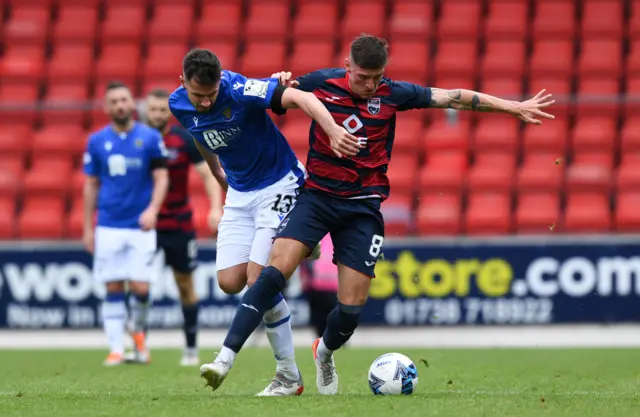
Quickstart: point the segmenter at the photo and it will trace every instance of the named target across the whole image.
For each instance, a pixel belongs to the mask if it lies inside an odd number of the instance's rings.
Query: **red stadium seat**
[[[6,198],[0,198],[0,211],[5,214],[0,217],[0,240],[9,239],[13,239],[15,235],[15,222],[14,218],[16,209],[16,203],[14,198],[4,197]],[[0,172],[0,184],[2,181],[2,175]]]
[[[18,217],[18,225],[17,236],[22,239],[59,239],[63,237],[65,233],[64,228],[64,200],[60,197],[43,197],[30,195],[25,199],[22,210]]]
[[[627,96],[636,97],[640,96],[640,74],[633,76],[629,76],[627,79],[627,84],[625,92]],[[636,100],[628,100],[624,105],[624,114],[626,118],[634,117],[640,114],[640,103]]]
[[[625,154],[620,165],[615,172],[615,188],[618,193],[625,192],[640,192],[640,153],[633,153],[631,154]]]
[[[249,10],[246,22],[245,33],[247,40],[251,42],[262,41],[276,41],[283,42],[287,37],[289,33],[289,20],[290,8],[287,0],[274,0],[270,1],[258,0],[251,0],[249,3]]]
[[[98,82],[104,83],[116,79],[126,84],[135,91],[135,85],[136,79],[140,70],[140,50],[138,45],[120,44],[113,44],[104,47],[97,63],[96,73]],[[98,91],[97,94],[101,95],[104,91]]]
[[[470,168],[467,180],[467,187],[470,192],[496,192],[504,194],[509,194],[512,192],[515,178],[515,156],[507,153],[491,153],[485,155],[481,158],[476,160],[476,163]]]
[[[32,150],[35,156],[41,152],[48,156],[73,157],[77,157],[83,152],[85,139],[85,134],[83,129],[78,125],[73,124],[71,125],[55,125],[47,127],[35,132],[32,144]],[[35,165],[39,164],[39,160],[35,159]]]
[[[385,4],[384,0],[375,0],[364,2],[357,0],[347,0],[343,19],[341,25],[341,33],[343,42],[350,41],[355,37],[364,32],[370,34],[380,36],[384,35],[385,19]]]
[[[616,141],[617,131],[617,120],[605,116],[588,117],[577,118],[572,137],[572,152],[600,152],[613,153]]]
[[[477,1],[467,2],[449,2],[441,2],[440,18],[438,21],[438,30],[437,34],[440,40],[465,39],[476,39],[480,29],[481,3]]]
[[[481,92],[507,99],[518,100],[519,102],[522,98],[522,80],[519,78],[500,77],[496,78],[484,78],[481,83]]]
[[[98,8],[81,4],[66,6],[59,8],[58,17],[53,29],[53,39],[57,45],[64,44],[64,45],[75,44],[93,46],[97,34],[98,18]]]
[[[47,93],[43,105],[42,120],[45,125],[57,124],[68,125],[84,125],[87,112],[85,108],[89,95],[89,89],[87,83],[78,83],[66,82],[61,84],[49,84]]]
[[[552,153],[560,157],[565,155],[567,150],[568,126],[567,120],[559,119],[552,120],[554,121],[545,122],[541,125],[535,125],[527,124],[523,133],[523,150],[525,155],[534,152],[545,152]]]
[[[309,147],[309,137],[310,123],[308,119],[304,119],[300,119],[291,121],[287,121],[281,131],[296,154],[299,152],[306,152]]]
[[[576,106],[576,112],[579,117],[585,116],[586,117],[596,115],[617,118],[619,113],[619,106],[618,102],[606,101],[602,102],[602,98],[606,96],[610,97],[619,94],[620,86],[619,81],[617,77],[595,78],[589,78],[583,77],[579,79],[578,90],[580,97]]]
[[[293,52],[290,58],[288,67],[292,73],[294,78],[318,69],[331,66],[334,53],[334,46],[332,40],[328,39],[326,40],[317,40],[299,41],[294,44]]]
[[[394,188],[390,197],[381,204],[381,211],[384,219],[385,233],[385,237],[393,237],[404,236],[408,234],[412,225],[412,210],[413,200],[410,195],[400,193]]]
[[[389,20],[389,36],[393,42],[402,39],[409,40],[426,40],[432,32],[434,23],[433,14],[435,1],[397,1],[392,3],[393,8],[393,12]]]
[[[419,202],[417,223],[419,234],[424,236],[431,235],[456,235],[460,233],[462,228],[461,213],[461,203],[459,195],[430,193],[421,195]]]
[[[421,148],[420,143],[423,134],[424,124],[423,113],[416,111],[411,111],[407,112],[396,112],[396,131],[393,149],[394,152],[401,152],[418,154]]]
[[[519,195],[515,216],[515,224],[517,233],[522,234],[546,234],[554,232],[561,219],[560,201],[557,193],[527,193]]]
[[[398,80],[416,79],[422,81],[420,84],[424,85],[427,78],[429,55],[429,44],[425,41],[399,41],[391,43],[389,50],[389,63],[386,70],[386,75],[391,78]]]
[[[213,237],[214,235],[208,225],[207,219],[210,207],[210,203],[208,197],[204,196],[195,197],[195,196],[190,199],[193,211],[193,219],[196,230],[197,237],[201,239],[205,239]]]
[[[66,196],[69,190],[69,182],[71,178],[72,166],[72,159],[68,156],[51,156],[46,158],[38,158],[30,170],[26,172],[24,179],[24,188],[26,193],[30,196]]]
[[[574,50],[573,41],[569,39],[546,39],[533,42],[533,52],[530,59],[530,72],[537,77],[553,76],[558,77],[569,77],[573,71],[573,60]],[[557,58],[562,56],[562,60]]]
[[[640,76],[640,38],[630,40],[630,51],[626,61],[626,73],[628,77],[636,78]]]
[[[439,152],[434,154],[429,154],[427,164],[420,170],[420,188],[422,192],[435,193],[444,193],[460,195],[465,184],[465,176],[467,169],[468,161],[465,153],[461,152]]]
[[[208,49],[212,51],[219,59],[223,68],[229,70],[238,71],[237,44],[223,41],[214,41],[212,42],[203,42],[197,45],[199,48]],[[271,75],[272,71],[267,76]]]
[[[477,60],[477,43],[475,39],[461,41],[454,41],[444,40],[439,42],[438,51],[435,60],[435,73],[436,77],[445,76],[449,77],[454,76],[467,76],[465,77],[475,76],[477,69],[476,58]]]
[[[621,153],[624,155],[633,152],[640,152],[640,117],[630,117],[626,119],[625,123],[621,132]]]
[[[71,184],[71,196],[74,198],[78,198],[82,199],[84,184],[86,179],[86,175],[82,169],[75,169],[72,175]]]
[[[450,124],[444,118],[434,122],[425,130],[423,142],[423,147],[428,154],[435,151],[450,150],[458,151],[459,150],[466,152],[469,147],[470,122],[466,121],[460,121],[454,124]]]
[[[158,78],[151,80],[143,79],[143,83],[140,92],[144,97],[153,90],[157,89],[161,89],[165,90],[170,93],[180,86],[179,77],[174,75],[173,77]]]
[[[530,80],[528,91],[529,91],[525,98],[532,98],[543,89],[546,89],[545,94],[552,94],[557,101],[549,111],[556,117],[556,121],[565,118],[569,111],[569,104],[567,103],[570,99],[570,94],[572,94],[571,85],[572,80],[568,77],[535,77]]]
[[[570,39],[574,38],[576,30],[576,9],[573,0],[554,0],[550,1],[543,1],[535,2],[535,17],[533,21],[533,30],[532,37],[537,40],[546,39]]]
[[[145,82],[173,77],[176,83],[182,67],[182,60],[185,54],[188,50],[184,42],[159,42],[150,44],[148,55],[142,66],[142,77]]]
[[[95,62],[92,45],[64,45],[59,44],[54,49],[54,53],[47,67],[47,78],[49,83],[68,82],[72,82],[88,84],[89,78],[93,75]]]
[[[525,0],[500,0],[487,3],[489,7],[489,12],[484,24],[484,29],[485,37],[489,39],[505,39],[514,40],[525,39],[527,35],[528,21],[528,2]]]
[[[598,233],[609,232],[611,225],[611,214],[607,197],[599,193],[582,192],[568,194],[564,218],[562,222],[563,226],[563,231],[569,233]]]
[[[17,173],[18,169],[12,167],[6,170],[4,165],[0,171],[0,202],[4,199],[10,198],[17,199],[18,194],[21,190],[22,183],[22,179],[19,173]],[[6,217],[5,213],[2,214],[4,215],[0,217]]]
[[[622,68],[622,43],[618,40],[605,40],[598,39],[594,40],[586,40],[581,43],[581,53],[578,59],[578,68],[581,76],[618,77]]]
[[[84,219],[84,210],[82,197],[74,199],[69,213],[66,217],[65,221],[66,237],[78,239],[82,237],[83,233]]]
[[[248,43],[242,61],[240,68],[242,73],[247,77],[264,78],[270,77],[272,73],[284,67],[285,56],[286,48],[284,44],[280,42],[272,42],[257,41]]]
[[[556,154],[540,153],[527,154],[525,159],[517,174],[517,183],[516,187],[518,192],[533,193],[553,193],[558,194],[563,184],[564,172],[564,162],[558,158]]]
[[[333,41],[337,33],[338,23],[338,2],[335,0],[324,0],[310,1],[309,0],[302,2],[298,2],[298,11],[296,16],[293,20],[293,36],[296,41],[311,40],[316,40]]]
[[[57,0],[55,3],[61,8],[71,7],[75,6],[79,6],[96,7],[96,8],[100,6],[101,0]],[[114,3],[119,2],[116,0],[111,2]],[[132,3],[130,1],[127,3]],[[41,4],[43,2],[38,2]],[[145,1],[147,0],[140,0]],[[137,1],[133,0],[132,1]]]
[[[53,0],[3,0],[5,1],[0,1],[0,5],[5,5],[10,6],[11,9],[15,9],[21,7],[38,7],[43,8],[50,9],[53,3]]]
[[[123,42],[132,44],[137,47],[142,42],[145,30],[146,18],[146,8],[140,5],[117,5],[109,4],[106,10],[106,17],[102,24],[101,31],[101,39],[103,45],[108,45],[114,42]]]
[[[391,185],[391,189],[399,194],[410,194],[414,192],[417,184],[416,185],[415,179],[418,173],[418,155],[414,153],[405,154],[394,152],[392,160],[388,166],[387,174]]]
[[[633,41],[640,38],[640,2],[636,0],[636,1],[631,2],[631,15],[628,22],[629,34]]]
[[[10,125],[0,124],[0,154],[4,157],[23,158],[31,144],[32,134],[31,126],[24,124]],[[3,165],[1,165],[4,170]]]
[[[222,2],[204,2],[202,9],[201,15],[197,23],[197,42],[201,44],[214,40],[231,44],[235,44],[240,35],[242,5],[239,1],[233,2],[226,1]],[[219,18],[224,15],[224,18]]]
[[[35,104],[37,100],[39,92],[39,85],[34,83],[17,84],[2,80],[0,84],[0,102],[8,103],[3,105],[2,114],[2,125],[25,124],[33,125],[36,121],[36,113]]]
[[[148,31],[149,38],[151,42],[172,42],[185,44],[190,40],[192,32],[194,16],[194,9],[192,5],[181,3],[177,3],[157,5],[154,8],[154,14],[149,26]]]
[[[506,118],[502,115],[491,115],[495,117],[487,116],[479,120],[475,133],[474,144],[474,149],[476,153],[491,152],[497,151],[497,152],[517,154],[520,140],[519,128],[520,122],[514,118]]]
[[[619,40],[622,38],[624,25],[623,1],[601,0],[588,0],[583,2],[581,29],[583,39],[612,39]]]
[[[640,210],[637,209],[640,205],[640,192],[636,189],[635,191],[619,193],[616,198],[615,225],[615,230],[619,233],[636,233],[640,231]]]
[[[468,206],[465,218],[465,230],[467,235],[502,235],[510,233],[512,226],[511,200],[508,194],[490,193],[474,193],[470,194]]]
[[[44,70],[44,49],[39,46],[18,47],[10,46],[6,49],[0,65],[0,78],[3,83],[30,83],[39,82],[42,78]]]
[[[18,48],[26,46],[35,46],[43,48],[50,33],[50,9],[43,7],[30,6],[21,4],[21,5],[12,9],[12,17],[6,24],[4,31],[4,41],[13,48]]]
[[[612,159],[610,155],[600,154],[577,154],[572,164],[567,168],[566,181],[566,189],[570,192],[585,192],[598,193],[608,197],[611,190],[612,182],[612,167],[610,161]]]
[[[523,41],[515,40],[500,40],[487,42],[485,53],[481,59],[481,70],[483,78],[494,77],[506,77],[521,78],[524,72],[525,45]]]

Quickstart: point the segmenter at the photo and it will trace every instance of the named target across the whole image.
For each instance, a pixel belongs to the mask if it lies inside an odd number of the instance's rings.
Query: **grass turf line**
[[[154,350],[151,366],[134,365],[106,368],[100,364],[106,352],[98,350],[64,351],[0,351],[0,408],[2,417],[19,416],[116,416],[173,417],[206,415],[211,416],[295,416],[316,417],[363,415],[367,417],[400,415],[404,417],[533,416],[629,417],[640,414],[640,349],[512,349],[440,350],[394,349],[414,359],[418,368],[420,380],[416,394],[408,397],[375,397],[370,393],[367,382],[367,371],[372,361],[379,355],[394,350],[347,348],[336,353],[336,362],[340,379],[340,395],[331,398],[317,395],[315,384],[315,369],[309,349],[297,349],[296,355],[305,379],[305,394],[296,398],[254,398],[254,394],[264,388],[273,375],[275,364],[269,349],[244,349],[229,376],[220,389],[214,393],[205,388],[197,367],[185,368],[178,366],[180,352],[176,350]],[[213,351],[202,351],[201,360],[210,360]]]

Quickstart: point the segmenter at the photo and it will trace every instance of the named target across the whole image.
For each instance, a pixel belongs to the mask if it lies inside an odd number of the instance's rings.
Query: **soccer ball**
[[[369,386],[374,395],[411,395],[415,390],[418,383],[418,374],[417,369],[413,361],[404,355],[397,353],[387,353],[377,358],[372,364],[369,370],[368,377]]]

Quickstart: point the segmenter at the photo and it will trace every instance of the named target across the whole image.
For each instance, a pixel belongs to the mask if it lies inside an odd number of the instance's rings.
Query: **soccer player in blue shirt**
[[[239,74],[221,69],[220,61],[210,50],[194,49],[185,56],[183,63],[182,86],[172,93],[169,102],[171,111],[180,123],[194,136],[196,145],[223,187],[228,187],[223,215],[219,226],[216,261],[219,285],[227,293],[237,293],[255,281],[268,261],[272,240],[281,221],[295,204],[298,187],[305,181],[304,166],[298,161],[287,142],[267,113],[266,108],[280,114],[290,108],[300,108],[324,130],[335,148],[346,154],[355,154],[357,139],[336,123],[320,101],[312,94],[280,86],[277,79],[249,79]],[[258,396],[277,396],[300,395],[303,390],[303,381],[295,362],[290,322],[290,311],[280,291],[264,302],[268,305],[262,315],[277,363],[276,374],[271,382]],[[201,366],[201,374],[215,390],[219,385],[218,370],[219,361]],[[218,357],[230,368],[236,353],[224,347]],[[244,304],[243,308],[254,309],[252,305]]]
[[[131,317],[134,343],[137,351],[149,361],[149,355],[145,340],[145,335],[149,306],[149,283],[154,273],[153,259],[156,251],[156,228],[157,217],[168,188],[168,173],[166,167],[166,151],[160,132],[133,120],[132,115],[136,106],[130,91],[123,83],[113,82],[106,87],[105,110],[113,122],[90,136],[84,156],[84,170],[87,176],[84,187],[84,224],[83,239],[86,249],[95,256],[93,268],[95,278],[106,285],[106,295],[102,305],[103,323],[110,351],[104,363],[107,367],[124,363],[124,334],[127,314],[125,300],[125,281],[128,281],[129,291],[132,295],[131,306]],[[97,225],[94,232],[93,219],[97,208]]]

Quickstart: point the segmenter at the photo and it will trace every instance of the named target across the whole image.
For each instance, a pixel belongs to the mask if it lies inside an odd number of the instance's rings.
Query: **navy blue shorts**
[[[288,238],[300,241],[312,249],[330,232],[334,248],[333,262],[345,265],[370,277],[375,277],[374,271],[376,262],[381,253],[384,236],[384,221],[380,209],[381,200],[375,199],[342,199],[320,191],[302,189],[293,208],[283,220],[274,238]]]
[[[157,234],[158,248],[164,250],[165,259],[165,263],[171,267],[175,271],[181,273],[188,273],[194,271],[197,266],[197,246],[195,232],[171,231],[159,231],[158,229]]]

